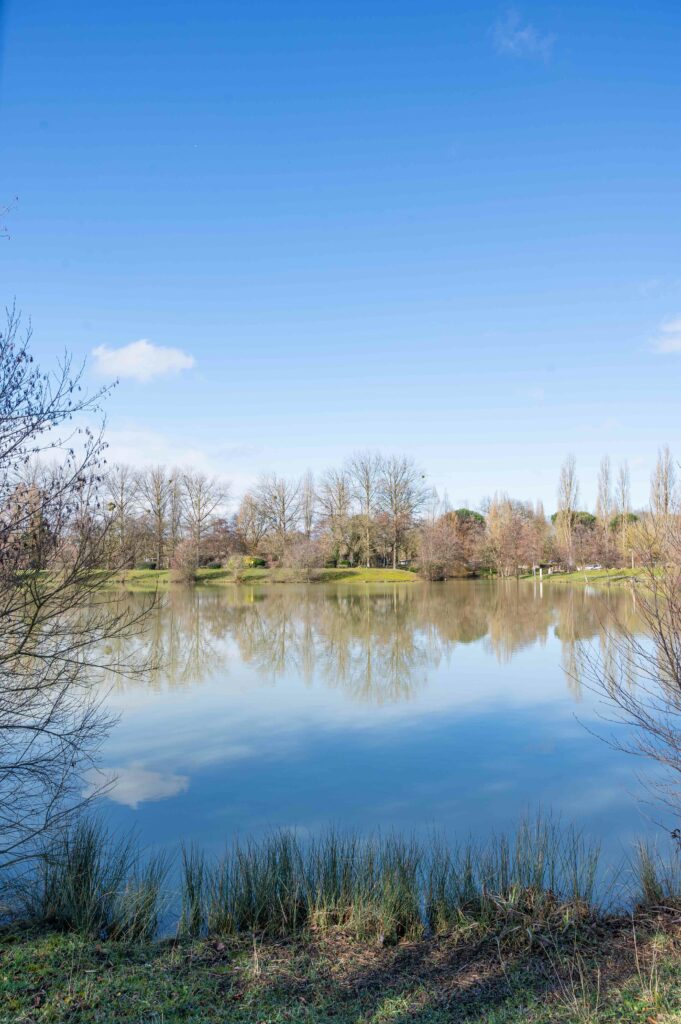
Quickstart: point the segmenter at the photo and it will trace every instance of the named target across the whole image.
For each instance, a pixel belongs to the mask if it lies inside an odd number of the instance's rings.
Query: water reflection
[[[521,651],[555,638],[559,639],[566,686],[580,698],[583,643],[596,641],[607,656],[607,635],[614,625],[634,631],[640,628],[634,597],[626,590],[544,586],[508,581],[500,583],[456,583],[383,587],[297,586],[175,590],[161,597],[150,619],[146,640],[157,668],[144,679],[143,685],[156,689],[194,686],[207,679],[228,673],[234,658],[253,669],[261,682],[271,684],[292,674],[310,686],[319,683],[342,692],[354,701],[378,704],[410,700],[427,684],[429,671],[449,659],[457,647],[479,641],[500,665],[508,663]],[[126,600],[135,603],[143,599],[131,593]]]
[[[550,807],[613,845],[642,831],[632,790],[637,765],[597,740],[584,724],[598,731],[598,709],[592,692],[580,684],[585,646],[596,646],[607,656],[609,629],[618,621],[633,631],[640,627],[629,591],[483,581],[399,586],[284,586],[173,590],[161,598],[149,621],[145,643],[159,667],[145,677],[115,684],[107,699],[120,719],[102,751],[102,772],[117,779],[104,804],[112,824],[137,828],[145,842],[172,845],[180,837],[219,849],[234,833],[257,834],[277,825],[315,831],[332,823],[357,830],[442,828],[481,835],[510,826],[529,808]],[[145,599],[131,593],[122,599],[136,604]]]
[[[82,795],[87,798],[94,794],[106,791],[111,799],[115,802],[135,810],[143,803],[166,799],[184,792],[188,789],[189,780],[187,776],[151,771],[138,762],[134,762],[129,765],[112,769],[91,768],[86,775],[87,786]]]

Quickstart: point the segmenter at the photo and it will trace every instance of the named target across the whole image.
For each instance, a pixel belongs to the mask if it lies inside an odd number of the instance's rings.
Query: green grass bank
[[[104,942],[72,934],[8,931],[0,936],[0,1024],[262,1024],[554,1024],[671,1024],[681,1021],[681,944],[670,914],[604,922],[581,936],[578,944],[559,936],[544,948],[508,949],[495,935],[480,939],[439,937],[405,940],[396,946],[360,943],[340,932],[304,935],[290,940],[264,939],[256,936],[146,943]]]
[[[195,847],[183,849],[172,866],[165,858],[142,859],[133,841],[115,838],[95,821],[85,822],[46,851],[36,871],[3,886],[5,926],[0,930],[0,1024],[160,1024],[222,1022],[238,1024],[358,1024],[474,1022],[489,1024],[668,1024],[681,1021],[681,878],[678,861],[663,861],[643,846],[631,862],[630,912],[609,910],[597,899],[598,850],[576,832],[536,818],[522,822],[514,833],[477,844],[448,845],[393,836],[363,839],[330,831],[304,842],[288,831],[233,845],[221,858],[210,858]]]
[[[238,582],[242,584],[286,584],[306,582],[322,583],[364,584],[371,583],[419,583],[419,577],[413,572],[401,569],[361,568],[335,568],[310,570],[309,574],[298,569],[245,568],[240,571]],[[119,585],[128,589],[145,590],[163,589],[173,584],[171,570],[131,569],[117,574],[111,585]],[[228,568],[199,568],[196,573],[196,584],[203,586],[229,586],[235,584],[234,574]]]
[[[280,568],[258,568],[242,569],[237,582],[229,568],[201,568],[197,570],[195,581],[198,586],[233,586],[236,582],[243,585],[256,585],[305,583],[369,584],[419,583],[423,581],[415,572],[401,569],[363,568],[343,568],[313,569],[309,573],[299,570]],[[565,583],[599,585],[618,585],[641,581],[641,569],[617,569],[585,570],[566,573],[543,574],[542,583],[549,585]],[[129,590],[148,591],[163,590],[173,585],[173,573],[169,570],[132,569],[116,574],[114,579],[109,581],[109,586],[119,586]],[[523,580],[539,579],[529,574],[519,577]],[[483,579],[496,579],[493,575]]]

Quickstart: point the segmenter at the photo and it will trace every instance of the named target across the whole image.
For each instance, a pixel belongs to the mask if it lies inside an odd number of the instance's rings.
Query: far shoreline
[[[255,567],[240,570],[237,576],[230,568],[200,568],[196,570],[194,585],[201,587],[247,585],[300,584],[338,583],[355,585],[376,583],[409,584],[424,582],[413,570],[382,568],[335,568],[313,569],[308,572],[296,569]],[[167,569],[157,570],[144,568],[126,570],[112,577],[110,584],[128,589],[153,590],[185,585],[180,581],[174,580],[172,570]]]
[[[339,584],[355,586],[362,584],[410,584],[432,582],[504,582],[567,583],[604,586],[638,583],[641,570],[627,569],[576,570],[572,572],[535,574],[525,573],[521,575],[504,577],[488,574],[451,577],[445,580],[430,581],[418,575],[417,571],[404,569],[352,567],[313,569],[308,572],[297,569],[256,567],[243,569],[237,575],[229,568],[197,568],[193,585],[201,587],[310,584]],[[174,578],[171,569],[159,570],[144,568],[124,570],[112,576],[107,585],[132,590],[154,591],[187,584]]]

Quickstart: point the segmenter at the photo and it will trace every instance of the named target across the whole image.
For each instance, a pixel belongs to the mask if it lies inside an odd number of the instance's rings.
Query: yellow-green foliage
[[[318,583],[365,584],[370,583],[412,583],[419,581],[415,573],[402,569],[362,568],[329,568],[312,570],[309,582]],[[131,590],[148,590],[163,589],[172,584],[171,573],[167,570],[131,569],[118,574],[111,584]],[[246,584],[297,583],[306,581],[297,570],[259,567],[245,567],[239,576],[239,583]],[[228,568],[201,568],[196,571],[196,584],[205,586],[234,585],[234,573]]]

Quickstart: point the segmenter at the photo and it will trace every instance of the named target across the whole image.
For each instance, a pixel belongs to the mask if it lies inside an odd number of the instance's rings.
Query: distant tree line
[[[197,567],[252,563],[306,570],[327,566],[414,567],[431,580],[486,572],[506,577],[542,566],[625,566],[635,562],[644,523],[677,514],[676,465],[667,446],[660,451],[652,476],[649,508],[635,512],[631,506],[629,470],[625,462],[613,478],[609,457],[601,460],[594,513],[580,507],[580,490],[574,456],[567,457],[559,473],[556,511],[547,517],[542,506],[497,493],[482,502],[479,509],[451,508],[428,484],[424,471],[409,457],[361,452],[315,479],[310,472],[298,480],[267,473],[242,496],[235,511],[230,505],[230,484],[199,471],[155,466],[140,470],[119,464],[108,467],[99,479],[97,501],[88,500],[87,533],[102,529],[106,568],[115,566],[168,568],[190,577]],[[50,560],[51,527],[35,512],[23,545],[30,565],[39,568]],[[51,470],[32,463],[16,492],[24,505],[40,507]]]

